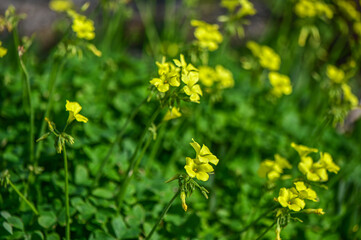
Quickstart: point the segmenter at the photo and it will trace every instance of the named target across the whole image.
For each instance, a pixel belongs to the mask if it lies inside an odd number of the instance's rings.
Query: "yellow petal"
[[[197,179],[203,181],[207,181],[209,179],[209,175],[207,173],[203,172],[198,172],[196,175]]]
[[[75,115],[80,112],[82,108],[78,102],[71,102],[67,100],[66,101],[66,111],[73,112],[74,114]]]
[[[82,122],[87,123],[88,122],[88,118],[87,118],[84,116],[80,114],[76,114],[78,115],[75,115],[75,119],[79,122]]]

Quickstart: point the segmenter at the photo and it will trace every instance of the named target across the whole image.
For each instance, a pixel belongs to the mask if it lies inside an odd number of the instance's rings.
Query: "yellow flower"
[[[154,78],[149,82],[152,84],[161,92],[167,92],[171,86],[177,87],[180,86],[179,73],[180,69],[176,67],[171,63],[165,61],[165,57],[163,57],[162,62],[156,62],[158,69],[159,78]]]
[[[167,111],[166,115],[164,116],[163,121],[169,121],[169,120],[181,117],[183,115],[179,112],[179,108],[173,107],[171,109]]]
[[[217,79],[216,78],[216,73],[214,69],[208,66],[202,66],[200,67],[199,68],[199,79],[202,84],[207,87],[211,87]]]
[[[239,0],[241,7],[236,15],[240,18],[247,16],[255,15],[256,13],[256,11],[252,3],[247,0]]]
[[[80,112],[82,108],[78,102],[71,102],[67,100],[66,101],[66,111],[69,111],[68,123],[71,123],[74,119],[78,121],[78,122],[82,122],[87,123],[88,121],[88,119],[84,116],[78,113]]]
[[[306,209],[302,211],[307,214],[312,214],[323,215],[326,213],[322,210],[324,209],[318,208],[320,209]]]
[[[192,178],[196,177],[199,180],[203,181],[207,181],[209,178],[208,172],[209,173],[214,171],[214,170],[212,166],[210,164],[206,163],[202,163],[198,164],[196,163],[196,159],[192,159],[188,157],[186,157],[186,166],[184,167],[188,175]]]
[[[357,9],[355,2],[342,0],[339,0],[335,1],[338,6],[350,19],[354,21],[358,21],[361,19],[361,15],[359,11]]]
[[[195,20],[191,20],[191,25],[196,28],[194,32],[194,36],[196,37],[197,41],[197,45],[201,48],[208,49],[209,51],[213,51],[217,49],[219,44],[223,41],[223,37],[221,33],[218,31],[219,27],[217,24],[209,24],[203,21]]]
[[[306,199],[311,200],[315,202],[317,202],[317,195],[315,191],[310,188],[307,188],[304,183],[305,182],[298,181],[300,182],[295,182],[295,188],[291,188],[290,191],[295,194],[301,199]]]
[[[217,78],[219,82],[219,86],[221,89],[228,88],[232,88],[234,85],[234,81],[232,72],[220,65],[217,65],[215,69],[216,70]]]
[[[282,206],[283,207],[287,207],[292,210],[295,211],[299,211],[305,207],[305,201],[297,197],[298,196],[288,189],[284,188],[281,188],[279,194],[278,201]]]
[[[264,46],[260,45],[253,41],[249,41],[248,43],[247,41],[247,48],[249,48],[254,56],[258,58],[260,65],[264,68],[268,69],[272,71],[276,71],[279,70],[281,61],[280,56],[271,48],[267,46]]]
[[[275,161],[269,160],[268,159],[262,162],[258,171],[258,175],[263,178],[267,177],[270,181],[274,181],[279,178],[285,168],[290,169],[292,168],[292,165],[284,158],[278,154],[275,154],[274,159],[275,157]]]
[[[326,171],[332,172],[336,174],[337,174],[340,169],[340,167],[336,165],[333,161],[332,156],[328,153],[326,152],[322,153],[321,151],[320,155],[321,153],[320,163],[328,170]]]
[[[259,56],[259,61],[261,66],[270,70],[276,71],[279,70],[280,66],[281,60],[279,56],[274,50],[267,46],[262,46],[261,48],[261,52]]]
[[[204,163],[208,164],[209,162],[215,165],[217,165],[219,161],[219,160],[216,156],[211,153],[208,147],[203,144],[202,148],[194,139],[191,140],[194,141],[189,144],[194,148],[194,149],[196,152],[196,157],[195,161],[200,164],[203,163]]]
[[[194,102],[199,103],[200,97],[201,96],[203,95],[202,91],[199,85],[194,83],[194,81],[189,81],[187,85],[183,87],[184,92],[189,96],[190,96],[190,101]]]
[[[88,19],[84,16],[77,14],[75,14],[75,16],[73,20],[72,28],[75,33],[76,33],[77,37],[82,39],[91,40],[95,38],[95,35],[94,30],[95,30],[93,21],[89,19]]]
[[[359,104],[358,98],[352,93],[351,88],[350,86],[345,83],[344,82],[341,86],[343,92],[344,98],[347,102],[349,102],[352,108],[357,107]]]
[[[332,82],[336,83],[340,83],[344,82],[345,78],[345,74],[343,70],[342,69],[338,69],[336,66],[332,65],[327,65],[327,68],[326,73],[328,77]]]
[[[57,12],[64,12],[71,9],[73,7],[73,3],[71,1],[67,0],[52,0],[49,4],[50,9]]]
[[[291,147],[295,149],[298,153],[301,158],[308,155],[308,154],[313,153],[317,153],[318,151],[318,149],[312,148],[310,148],[306,146],[302,145],[298,145],[293,142],[291,143]]]
[[[0,58],[1,58],[7,54],[7,49],[1,46],[2,44],[1,40],[0,42]]]
[[[281,97],[284,93],[284,95],[288,95],[292,93],[292,85],[291,85],[289,77],[285,75],[277,73],[278,72],[271,72],[268,74],[270,82],[273,88],[270,93],[277,97]]]
[[[327,4],[320,1],[300,0],[295,6],[295,12],[298,16],[302,18],[319,16],[320,17],[324,16],[330,20],[333,16],[333,12],[332,10]]]
[[[295,6],[295,12],[299,17],[303,18],[308,17],[312,17],[316,16],[317,12],[315,6],[312,1],[304,0],[300,0],[302,1],[297,2]]]
[[[306,175],[307,179],[311,181],[322,181],[320,182],[326,181],[328,180],[328,176],[326,168],[320,162],[314,163],[311,157],[308,157],[304,156],[306,157],[301,157],[301,161],[298,165],[299,170],[305,175]]]

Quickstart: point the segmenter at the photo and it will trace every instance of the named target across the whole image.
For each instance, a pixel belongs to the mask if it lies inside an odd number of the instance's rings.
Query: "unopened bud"
[[[50,132],[48,132],[46,133],[36,140],[36,142],[42,141],[43,140],[47,138],[50,134]]]
[[[309,214],[312,214],[323,215],[326,213],[322,210],[324,209],[318,208],[320,209],[306,209],[302,212]]]
[[[185,200],[186,196],[185,192],[182,191],[180,195],[180,197],[182,202],[182,206],[185,212],[186,210],[187,212],[187,208],[186,201]]]

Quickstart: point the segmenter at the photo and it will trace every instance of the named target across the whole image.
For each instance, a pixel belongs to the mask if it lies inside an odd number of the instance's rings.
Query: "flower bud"
[[[187,212],[187,207],[185,199],[186,197],[186,195],[184,191],[182,191],[180,195],[181,200],[182,202],[182,206],[185,212],[186,210]]]
[[[309,214],[312,214],[323,215],[326,213],[322,210],[324,209],[318,208],[320,209],[306,209],[302,212]]]

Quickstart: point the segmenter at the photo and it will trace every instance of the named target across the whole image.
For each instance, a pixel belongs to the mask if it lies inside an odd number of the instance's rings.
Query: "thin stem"
[[[262,239],[263,236],[277,223],[275,222],[267,228],[256,240],[258,240]]]
[[[162,109],[162,105],[159,105],[158,109],[155,111],[149,120],[140,138],[136,148],[134,152],[130,161],[130,164],[128,168],[127,173],[123,182],[120,188],[120,192],[118,198],[118,206],[120,210],[126,191],[126,190],[132,178],[135,171],[137,171],[138,166],[141,159],[142,158],[137,158],[137,154],[143,143],[146,133],[150,130],[148,130],[150,126],[156,118]],[[145,145],[142,150],[142,152],[145,152],[149,145],[150,144],[145,144]]]
[[[139,0],[135,0],[134,2],[139,11],[139,15],[143,23],[145,31],[145,33],[148,39],[152,52],[153,56],[157,56],[158,52],[158,46],[160,46],[160,39],[156,28],[154,22],[154,18],[152,12],[152,10],[150,4],[154,1],[145,1],[143,6],[143,4]]]
[[[20,63],[21,68],[25,76],[26,87],[28,98],[30,113],[30,132],[29,136],[30,154],[30,163],[33,164],[34,162],[34,112],[32,102],[31,91],[29,75],[25,66],[21,58],[22,57],[19,57]]]
[[[141,106],[147,101],[148,97],[146,97],[133,111],[129,116],[126,121],[122,127],[120,132],[118,134],[115,139],[112,143],[109,149],[105,158],[103,159],[102,160],[99,171],[97,173],[93,186],[97,186],[100,179],[103,173],[104,168],[107,164],[116,145],[117,143],[118,145],[120,141],[121,142],[123,136],[129,123],[130,123],[139,111]]]
[[[60,65],[55,62],[54,63],[52,72],[50,76],[49,87],[49,94],[48,101],[43,120],[45,117],[49,118],[50,113],[50,109],[52,108],[54,100],[53,96],[56,85],[58,73],[61,72],[65,62],[63,61]],[[40,141],[37,145],[36,151],[35,154],[35,159],[34,166],[36,167],[38,164],[38,160],[40,156],[43,147],[44,141]],[[46,121],[42,121],[42,124],[40,129],[39,138],[45,133],[46,125],[47,127]]]
[[[265,217],[275,210],[273,207],[271,210],[267,210],[251,223],[244,228],[240,231],[241,234],[246,231],[251,227],[255,225],[260,220],[264,217]]]
[[[153,227],[151,231],[146,238],[146,240],[151,239],[151,238],[157,227],[160,223],[164,217],[166,213],[167,213],[175,199],[177,198],[180,193],[180,189],[178,189],[178,190],[170,201],[164,209],[157,221],[155,225]]]
[[[64,165],[65,177],[65,181],[64,179],[65,187],[65,196],[66,214],[66,240],[70,240],[70,220],[69,203],[69,199],[68,180],[68,164],[66,150],[66,146],[64,143],[63,148]]]
[[[10,179],[9,182],[10,185],[19,196],[21,198],[25,201],[25,202],[32,210],[36,215],[39,215],[38,211],[36,209],[33,204],[29,202],[26,198],[18,189],[12,182]]]

